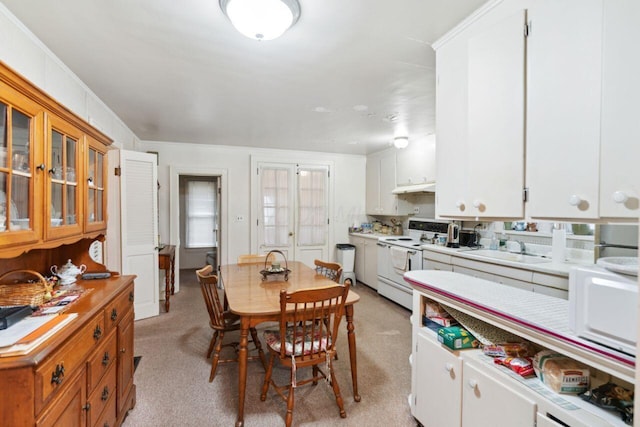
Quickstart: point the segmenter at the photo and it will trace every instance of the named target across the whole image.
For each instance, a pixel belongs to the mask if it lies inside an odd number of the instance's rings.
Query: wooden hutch
[[[101,260],[92,253],[103,242],[107,227],[107,152],[112,140],[0,62],[0,275],[15,270],[32,270],[49,277],[51,265],[63,266],[69,259],[76,265],[84,264],[91,272],[107,272]],[[49,338],[25,354],[10,356],[0,354],[0,415],[3,425],[20,426],[119,426],[135,404],[134,365],[134,276],[123,276],[111,271],[108,279],[78,280],[77,285],[83,289],[81,297],[70,305],[64,314],[74,313],[76,317]]]

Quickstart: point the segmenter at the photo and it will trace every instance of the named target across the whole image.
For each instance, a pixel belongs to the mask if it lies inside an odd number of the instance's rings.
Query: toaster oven
[[[575,267],[570,271],[569,280],[569,327],[575,335],[618,351],[635,356],[638,327],[638,288],[637,277],[613,272],[597,266]]]

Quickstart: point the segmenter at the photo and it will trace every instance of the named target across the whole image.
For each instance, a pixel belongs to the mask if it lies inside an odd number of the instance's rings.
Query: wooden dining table
[[[279,321],[280,309],[280,290],[285,289],[290,292],[302,289],[314,288],[335,285],[335,282],[317,273],[311,268],[301,262],[287,262],[286,267],[290,270],[287,281],[283,274],[269,274],[265,277],[260,273],[265,269],[265,264],[229,264],[220,266],[219,277],[223,284],[228,305],[230,311],[240,316],[241,322],[239,353],[239,397],[236,427],[241,427],[244,423],[244,414],[246,383],[247,376],[248,340],[249,329],[265,322]],[[354,305],[360,299],[359,295],[350,290],[345,303],[345,313],[354,401],[359,402],[361,397],[358,393],[357,380],[356,337],[353,321]]]

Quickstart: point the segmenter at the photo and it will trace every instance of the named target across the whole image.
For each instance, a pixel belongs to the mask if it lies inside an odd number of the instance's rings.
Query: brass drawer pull
[[[60,385],[62,382],[64,378],[64,374],[65,370],[63,363],[59,364],[57,364],[51,378],[51,384],[55,384]]]
[[[108,400],[109,396],[109,391],[108,386],[105,386],[102,392],[101,396],[101,400],[104,401]]]
[[[96,341],[100,339],[102,335],[102,330],[100,326],[101,325],[97,325],[95,329],[94,330],[93,336]]]

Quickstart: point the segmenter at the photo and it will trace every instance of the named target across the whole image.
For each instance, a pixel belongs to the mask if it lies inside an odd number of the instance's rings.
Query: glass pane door
[[[32,184],[32,163],[31,158],[32,118],[9,105],[0,102],[0,113],[2,117],[0,121],[0,130],[1,134],[0,151],[0,232],[24,230],[33,230],[33,225],[31,216]]]

